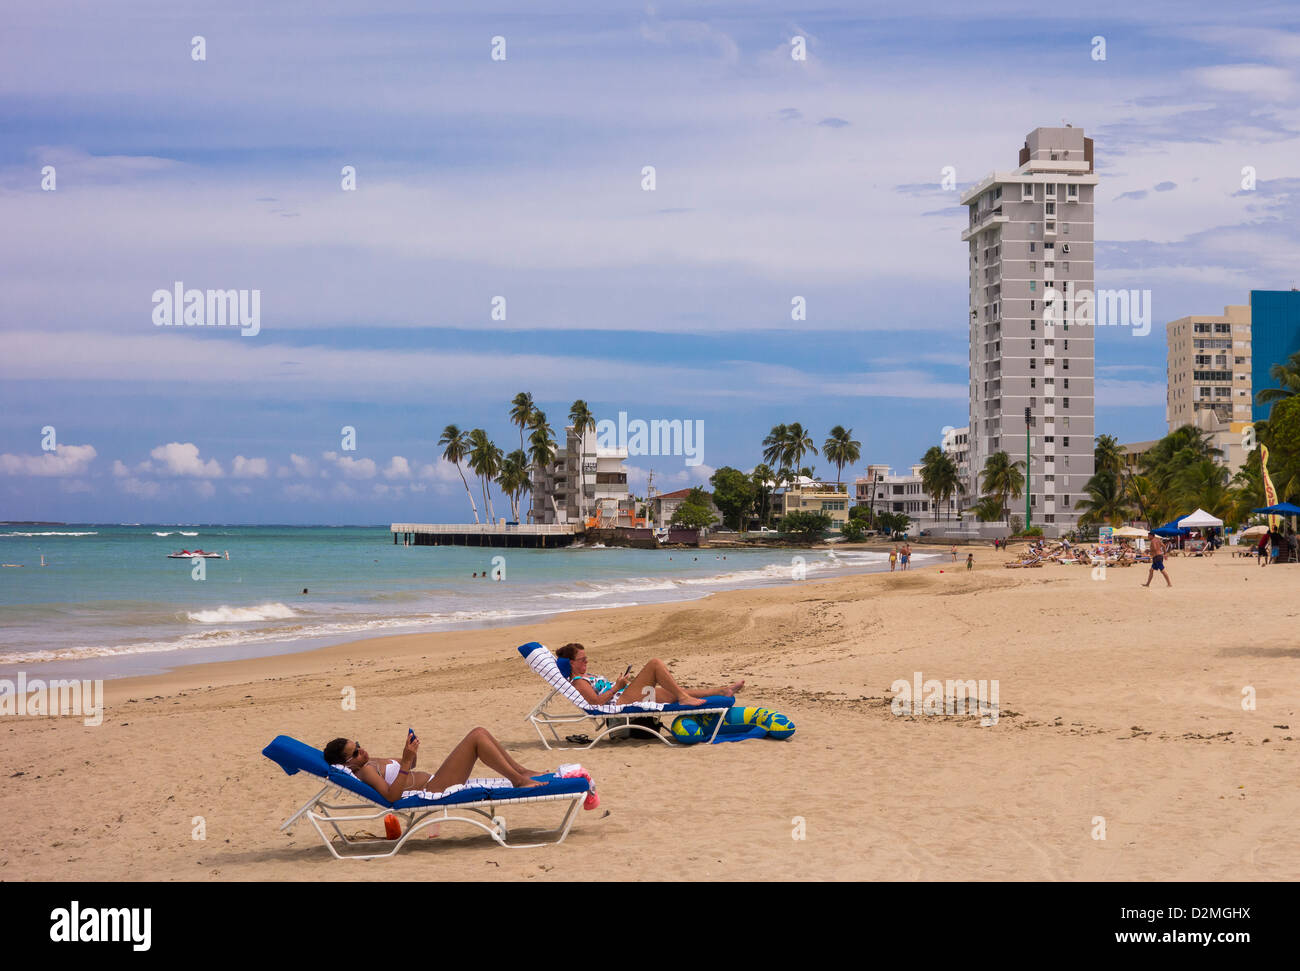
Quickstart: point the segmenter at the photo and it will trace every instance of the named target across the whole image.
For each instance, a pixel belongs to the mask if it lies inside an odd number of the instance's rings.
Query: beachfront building
[[[967,426],[960,428],[949,428],[945,431],[941,446],[943,452],[953,459],[957,466],[963,492],[953,500],[960,509],[969,503],[974,493],[971,476],[970,455],[970,430]]]
[[[867,507],[873,514],[881,512],[902,513],[908,516],[912,524],[909,528],[913,535],[921,529],[930,529],[941,525],[955,527],[960,523],[960,498],[955,495],[945,502],[937,502],[926,493],[922,484],[920,464],[914,464],[907,473],[894,473],[888,464],[867,465],[866,475],[855,478],[854,504]]]
[[[557,452],[554,462],[549,466],[535,470],[533,481],[533,505],[534,521],[541,524],[566,523],[606,527],[635,525],[635,506],[627,487],[627,448],[597,448],[597,435],[590,429],[580,436],[570,425],[566,430],[565,446]]]
[[[1094,293],[1094,143],[1078,128],[1068,127],[1035,129],[1027,135],[1016,170],[992,172],[960,197],[969,210],[969,222],[961,237],[968,247],[970,376],[969,466],[973,477],[967,501],[975,502],[983,485],[977,480],[989,455],[1006,451],[1013,461],[1025,461],[1028,437],[1030,520],[1050,535],[1060,535],[1077,525],[1075,506],[1093,472],[1094,412],[1094,337],[1090,323],[1072,325],[1084,291]]]
[[[782,516],[795,512],[825,512],[832,518],[831,532],[839,532],[847,521],[853,501],[847,491],[836,490],[833,485],[810,484],[799,484],[787,489],[780,495],[781,503],[780,512]]]
[[[1251,422],[1253,408],[1251,306],[1225,306],[1223,315],[1192,315],[1171,322],[1166,325],[1167,357],[1167,424],[1170,433],[1185,425],[1199,425],[1198,416],[1207,411],[1212,424],[1233,424],[1238,432]]]
[[[669,525],[675,511],[690,495],[691,489],[687,488],[668,493],[654,495],[647,500],[647,509],[650,519],[655,527],[665,527]],[[719,509],[712,503],[712,495],[705,490],[705,495],[709,497],[708,507],[717,520],[718,525],[722,522],[722,515]]]

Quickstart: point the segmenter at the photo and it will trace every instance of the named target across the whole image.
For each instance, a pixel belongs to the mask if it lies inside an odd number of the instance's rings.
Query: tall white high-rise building
[[[969,226],[961,235],[968,244],[970,279],[970,464],[974,488],[971,501],[984,492],[983,469],[988,456],[1004,450],[1013,462],[1025,460],[1028,416],[1030,522],[1057,536],[1077,525],[1075,508],[1094,469],[1094,331],[1091,318],[1084,324],[1073,322],[1080,293],[1090,302],[1094,291],[1094,144],[1079,128],[1036,128],[1026,138],[1016,170],[993,172],[964,194],[961,200],[969,209]],[[1026,498],[1011,502],[1011,514],[1024,520]]]

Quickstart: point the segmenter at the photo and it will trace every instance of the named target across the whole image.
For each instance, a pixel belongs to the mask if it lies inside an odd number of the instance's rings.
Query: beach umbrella
[[[1270,506],[1251,510],[1255,513],[1261,513],[1277,515],[1296,516],[1300,516],[1300,507],[1290,503],[1283,502]]]
[[[1125,526],[1114,530],[1112,536],[1118,538],[1145,538],[1148,534],[1146,530],[1129,526]]]
[[[1242,531],[1239,535],[1242,536],[1257,536],[1268,532],[1268,526],[1265,524],[1257,524],[1259,525],[1252,526]]]

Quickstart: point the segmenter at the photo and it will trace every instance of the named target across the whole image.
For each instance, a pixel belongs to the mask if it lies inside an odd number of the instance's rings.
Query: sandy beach
[[[286,656],[182,668],[166,675],[108,682],[103,726],[87,727],[77,718],[10,717],[1,722],[7,742],[0,880],[630,880],[688,879],[761,880],[1294,880],[1300,876],[1298,748],[1300,569],[1232,558],[1170,560],[1174,588],[1141,588],[1147,568],[1112,569],[1098,582],[1087,567],[1003,570],[1003,556],[978,548],[974,573],[960,563],[717,594],[695,602],[577,613],[530,627],[387,637]],[[335,861],[306,822],[283,834],[277,826],[320,787],[305,775],[289,777],[259,752],[278,733],[320,745],[338,735],[359,738],[374,756],[398,757],[408,724],[421,733],[421,768],[431,768],[472,726],[484,725],[528,766],[580,761],[592,771],[603,805],[580,815],[564,845],[509,851],[468,826],[444,825],[438,838],[414,840],[392,861]],[[649,741],[603,745],[583,753],[545,751],[523,717],[544,690],[513,649],[528,640],[585,643],[594,673],[614,676],[657,655],[688,685],[746,678],[742,701],[780,710],[798,725],[794,739],[682,748]],[[1000,707],[996,725],[959,715],[894,715],[886,699],[892,682],[924,679],[997,679]],[[556,812],[521,808],[508,814],[514,831],[551,821]],[[343,687],[356,689],[356,711],[342,710]],[[1254,689],[1255,710],[1242,709],[1246,688]],[[207,839],[192,838],[201,816]],[[806,839],[791,838],[801,817]]]

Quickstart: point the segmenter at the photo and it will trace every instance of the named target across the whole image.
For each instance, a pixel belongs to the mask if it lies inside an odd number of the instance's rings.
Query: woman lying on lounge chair
[[[390,801],[397,801],[405,791],[422,789],[436,793],[466,782],[475,764],[480,761],[506,778],[517,788],[534,787],[543,784],[532,778],[543,773],[524,767],[512,758],[485,728],[476,727],[454,748],[434,774],[414,770],[420,740],[410,731],[401,759],[371,758],[358,741],[338,738],[328,743],[323,750],[324,759],[331,765],[342,765],[361,781],[369,785]]]
[[[733,696],[745,686],[743,680],[726,685],[704,689],[688,689],[681,687],[660,659],[652,659],[633,677],[629,676],[631,668],[621,677],[613,682],[587,674],[587,657],[583,644],[569,643],[557,650],[557,657],[568,659],[571,663],[573,684],[590,704],[634,704],[644,701],[699,706],[709,696]]]

